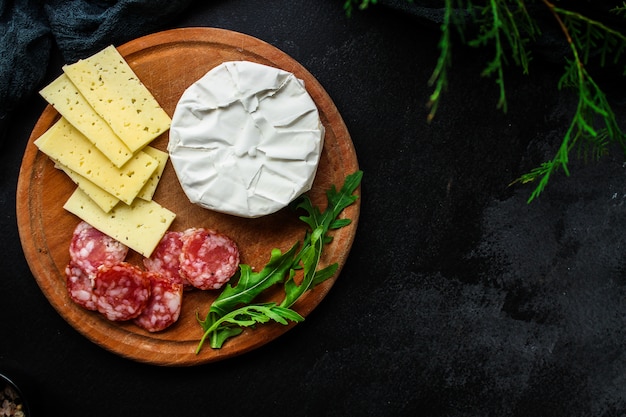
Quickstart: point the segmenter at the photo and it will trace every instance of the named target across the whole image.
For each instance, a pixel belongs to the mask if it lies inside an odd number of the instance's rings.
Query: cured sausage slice
[[[189,283],[180,274],[180,257],[183,244],[181,238],[183,232],[169,231],[163,237],[149,258],[144,258],[143,263],[147,271],[158,273],[176,283],[182,283],[187,287],[191,287]]]
[[[234,241],[225,235],[210,229],[198,228],[191,228],[183,232],[181,239],[183,243],[180,261],[180,273],[191,285],[202,290],[213,289],[218,289],[234,275],[238,268],[240,258],[238,248]]]
[[[66,282],[66,287],[70,298],[76,303],[86,309],[94,311],[96,310],[96,298],[93,292],[93,277],[91,277],[86,273],[84,269],[78,266],[72,261],[65,268]]]
[[[122,262],[114,265],[106,265],[99,268],[95,276],[93,292],[96,297],[96,309],[111,321],[123,321],[132,319],[139,316],[148,303],[150,296],[150,280],[142,270],[126,262]]]
[[[121,262],[127,257],[128,247],[96,229],[86,222],[82,221],[74,229],[69,248],[70,260],[65,270],[66,280],[66,287],[70,298],[79,305],[89,310],[96,310],[96,298],[93,292],[94,278],[98,269],[104,265],[111,265]]]
[[[183,284],[180,282],[174,282],[164,276],[157,273],[147,272],[146,274],[150,280],[151,286],[151,292],[149,302],[140,315],[134,319],[134,323],[150,332],[157,332],[165,329],[175,323],[178,319],[181,311],[183,292]]]
[[[96,229],[86,222],[82,221],[76,226],[69,246],[70,260],[75,266],[81,268],[88,276],[93,277],[100,266],[105,265],[112,265],[124,261],[129,250],[127,246]]]

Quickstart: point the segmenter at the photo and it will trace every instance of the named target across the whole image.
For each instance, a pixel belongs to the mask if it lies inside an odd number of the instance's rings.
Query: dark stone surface
[[[449,87],[433,124],[426,123],[429,78],[437,59],[438,28],[421,18],[380,6],[345,18],[341,1],[266,1],[222,0],[196,3],[169,27],[212,26],[243,32],[269,42],[298,60],[321,82],[335,102],[350,130],[363,172],[361,219],[353,249],[340,277],[330,293],[305,322],[267,346],[232,360],[190,368],[161,368],[121,359],[84,339],[52,309],[34,281],[22,254],[15,218],[15,191],[21,158],[29,134],[45,103],[32,96],[11,121],[0,154],[0,179],[2,272],[0,282],[0,367],[22,383],[39,415],[226,416],[621,416],[626,414],[626,275],[626,192],[624,158],[618,148],[598,163],[586,164],[573,158],[571,176],[556,175],[541,198],[528,206],[529,186],[508,186],[518,176],[553,156],[575,110],[576,98],[556,90],[563,64],[537,58],[526,76],[513,66],[506,73],[509,108],[506,114],[496,109],[497,93],[494,80],[479,76],[492,51],[455,47]],[[622,125],[626,114],[623,79],[613,78],[606,82]],[[58,73],[61,63],[58,53],[49,74]]]

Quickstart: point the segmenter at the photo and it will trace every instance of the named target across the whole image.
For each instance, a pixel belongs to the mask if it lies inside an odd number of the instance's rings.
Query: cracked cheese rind
[[[168,129],[171,122],[170,118],[150,92],[140,80],[114,46],[109,46],[96,54],[63,67],[64,72],[97,113],[101,116],[132,152],[136,152]]]
[[[57,163],[61,164],[92,182],[101,188],[127,204],[131,204],[159,166],[157,160],[142,151],[137,153],[134,157],[119,169],[103,154],[81,133],[62,117],[34,142],[39,149]]]
[[[138,199],[131,205],[120,204],[116,206],[107,213],[103,212],[81,189],[77,188],[63,206],[64,209],[72,213],[102,232],[124,244],[145,257],[149,257],[175,218],[174,213],[155,202]]]
[[[305,88],[304,83],[293,74],[273,67],[245,61],[230,61],[213,68],[184,92],[175,109],[170,130],[168,149],[171,161],[183,189],[190,201],[205,208],[234,215],[253,218],[273,213],[285,207],[297,197],[311,188],[323,148],[324,128],[320,120],[317,107]]]
[[[40,95],[50,104],[67,120],[99,149],[105,155],[111,160],[115,166],[120,167],[132,158],[133,154],[126,144],[115,134],[107,122],[96,112],[66,75],[64,73],[41,90]]]

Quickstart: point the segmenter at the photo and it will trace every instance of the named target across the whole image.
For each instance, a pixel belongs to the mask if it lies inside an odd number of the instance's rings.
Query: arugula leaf
[[[236,286],[231,286],[230,283],[226,285],[219,296],[213,303],[210,308],[210,313],[216,313],[221,316],[232,310],[239,305],[249,303],[261,292],[277,283],[282,282],[287,271],[291,268],[298,245],[297,243],[283,255],[279,249],[272,249],[270,259],[266,266],[259,272],[252,272],[252,268],[248,265],[244,264],[240,264],[240,276]]]
[[[347,176],[341,189],[337,191],[334,185],[326,192],[328,203],[323,213],[311,201],[308,196],[301,196],[292,207],[305,210],[309,215],[298,217],[310,227],[306,232],[302,246],[297,242],[284,254],[278,249],[272,249],[268,264],[259,272],[253,272],[249,265],[241,264],[239,276],[235,285],[227,284],[211,306],[204,320],[197,315],[197,319],[204,332],[195,352],[200,352],[205,341],[209,337],[211,347],[218,349],[230,338],[241,334],[244,328],[273,321],[285,325],[291,322],[300,322],[305,319],[291,307],[305,292],[333,276],[339,267],[337,263],[318,270],[323,247],[332,241],[329,231],[350,225],[351,220],[347,218],[337,219],[341,212],[359,198],[353,194],[360,184],[362,177],[362,170]],[[281,303],[261,303],[253,304],[254,299],[270,287],[284,282],[285,297]],[[302,280],[299,285],[294,280],[297,270],[303,270]]]
[[[329,278],[333,276],[337,270],[339,265],[336,263],[334,263],[323,269],[316,271],[313,278],[312,284],[315,286],[319,284]]]
[[[300,285],[296,284],[293,273],[287,280],[284,285],[285,293],[285,297],[279,306],[284,307],[291,307],[305,291],[313,287],[315,273],[321,256],[322,251],[323,241],[321,237],[323,228],[319,227],[311,234],[311,246],[305,247],[302,253],[301,260],[304,270],[303,280]]]
[[[300,203],[296,207],[306,210],[310,216],[301,216],[300,219],[309,225],[311,230],[315,230],[318,226],[324,226],[324,232],[329,230],[339,228],[347,225],[352,221],[349,219],[337,219],[341,211],[356,201],[358,197],[352,194],[360,184],[362,177],[362,171],[359,171],[346,177],[344,184],[338,193],[334,185],[326,192],[328,205],[323,215],[320,211],[318,207],[314,207],[309,197],[305,195],[300,199]]]
[[[304,270],[304,277],[301,284],[297,285],[291,276],[285,283],[285,291],[286,295],[280,306],[291,307],[303,293],[333,275],[326,274],[324,279],[320,279],[322,275],[316,275],[324,244],[330,243],[333,238],[326,234],[331,229],[337,229],[351,223],[351,219],[337,219],[340,213],[347,207],[355,202],[358,197],[353,194],[360,182],[362,177],[361,171],[347,177],[341,189],[338,193],[334,185],[326,193],[328,204],[326,209],[322,215],[318,207],[313,206],[308,196],[304,196],[297,207],[305,209],[310,216],[301,216],[300,219],[309,225],[313,231],[307,235],[309,246],[305,246],[301,253],[301,260]],[[336,271],[339,265],[333,263],[326,272],[331,270]]]
[[[305,319],[293,310],[278,306],[274,303],[263,303],[265,304],[247,305],[230,312],[212,322],[210,327],[206,329],[202,338],[196,349],[196,354],[200,351],[204,342],[208,336],[211,336],[211,347],[217,349],[221,348],[224,342],[231,337],[237,336],[242,333],[244,327],[251,327],[258,323],[262,324],[272,320],[284,325],[288,325],[288,320],[296,322],[300,322]]]

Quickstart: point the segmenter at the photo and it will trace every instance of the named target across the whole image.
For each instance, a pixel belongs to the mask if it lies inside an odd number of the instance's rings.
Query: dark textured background
[[[34,281],[22,254],[15,218],[15,190],[22,156],[28,136],[45,103],[34,95],[12,115],[0,147],[0,258],[0,368],[21,382],[39,415],[96,416],[552,416],[626,416],[626,234],[626,191],[624,158],[618,149],[593,165],[573,160],[571,177],[556,176],[539,200],[526,205],[530,187],[508,186],[517,176],[553,156],[575,109],[576,98],[556,88],[562,67],[559,57],[538,53],[527,76],[514,67],[506,74],[509,108],[506,114],[496,109],[497,92],[494,80],[479,77],[492,52],[455,47],[449,86],[434,123],[426,124],[427,81],[436,62],[439,32],[433,23],[391,8],[377,7],[345,18],[341,0],[195,1],[187,11],[164,27],[211,26],[243,32],[275,45],[304,65],[324,86],[342,114],[353,139],[364,175],[360,224],[351,255],[332,291],[305,322],[261,349],[227,361],[190,368],[163,368],[132,362],[105,351],[77,333],[50,306]],[[603,78],[624,128],[626,96],[621,78]],[[60,71],[61,54],[53,49],[47,80]]]

